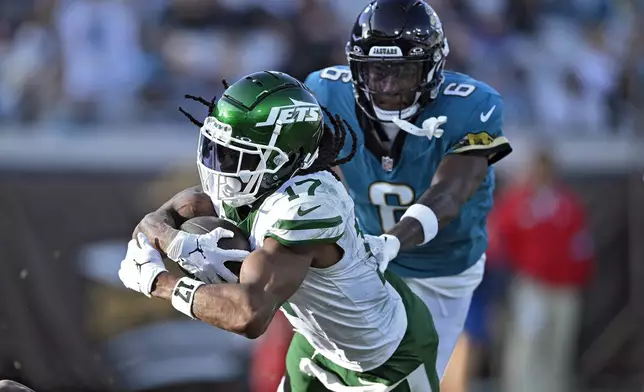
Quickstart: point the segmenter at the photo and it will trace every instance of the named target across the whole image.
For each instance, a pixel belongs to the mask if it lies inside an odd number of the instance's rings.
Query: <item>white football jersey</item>
[[[305,336],[317,352],[342,367],[357,371],[371,370],[383,364],[394,352],[404,336],[407,326],[407,318],[401,297],[379,272],[377,262],[369,253],[354,213],[354,204],[342,184],[329,173],[325,171],[302,176],[295,176],[266,198],[259,208],[250,214],[247,221],[252,249],[262,246],[265,237],[272,237],[286,246],[311,243],[336,243],[344,252],[342,259],[331,267],[322,269],[311,267],[302,285],[281,309],[293,326],[295,330]],[[236,221],[233,210],[225,206],[218,211],[220,216]]]

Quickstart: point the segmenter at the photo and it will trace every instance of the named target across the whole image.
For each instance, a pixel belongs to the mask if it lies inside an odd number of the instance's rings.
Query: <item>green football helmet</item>
[[[301,170],[310,167],[318,156],[320,143],[323,132],[323,121],[322,109],[313,95],[301,82],[284,73],[264,71],[251,74],[230,85],[216,104],[210,116],[206,118],[200,132],[197,161],[203,190],[215,200],[220,200],[233,207],[251,204],[267,192],[275,188]]]

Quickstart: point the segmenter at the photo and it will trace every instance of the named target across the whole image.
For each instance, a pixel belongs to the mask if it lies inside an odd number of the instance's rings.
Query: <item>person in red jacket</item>
[[[502,379],[503,390],[509,392],[547,391],[551,392],[570,391],[569,384],[580,312],[582,290],[589,278],[593,261],[593,249],[583,205],[578,196],[558,179],[552,158],[546,151],[539,151],[535,156],[525,182],[508,188],[498,200],[488,222],[490,230],[499,241],[504,258],[516,275],[511,291],[509,328],[506,336]]]

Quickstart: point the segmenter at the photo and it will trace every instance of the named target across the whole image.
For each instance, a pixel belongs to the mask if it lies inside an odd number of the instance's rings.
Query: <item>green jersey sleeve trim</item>
[[[339,215],[331,218],[319,219],[286,220],[280,219],[273,226],[273,228],[281,230],[299,230],[322,229],[326,229],[333,228],[342,224],[343,221],[341,216]]]
[[[344,232],[338,236],[329,238],[318,238],[298,240],[290,240],[284,239],[272,233],[268,233],[264,236],[267,238],[272,238],[277,241],[281,244],[285,246],[292,246],[312,244],[333,244],[340,240],[344,234]]]

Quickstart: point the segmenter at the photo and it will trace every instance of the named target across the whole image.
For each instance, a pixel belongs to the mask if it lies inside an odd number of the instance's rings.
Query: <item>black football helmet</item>
[[[424,104],[435,98],[443,79],[442,72],[449,49],[441,23],[437,15],[425,0],[373,0],[357,18],[346,47],[346,51],[352,76],[357,103],[367,116],[373,120],[381,122],[391,122],[394,117],[405,119],[412,118]]]

